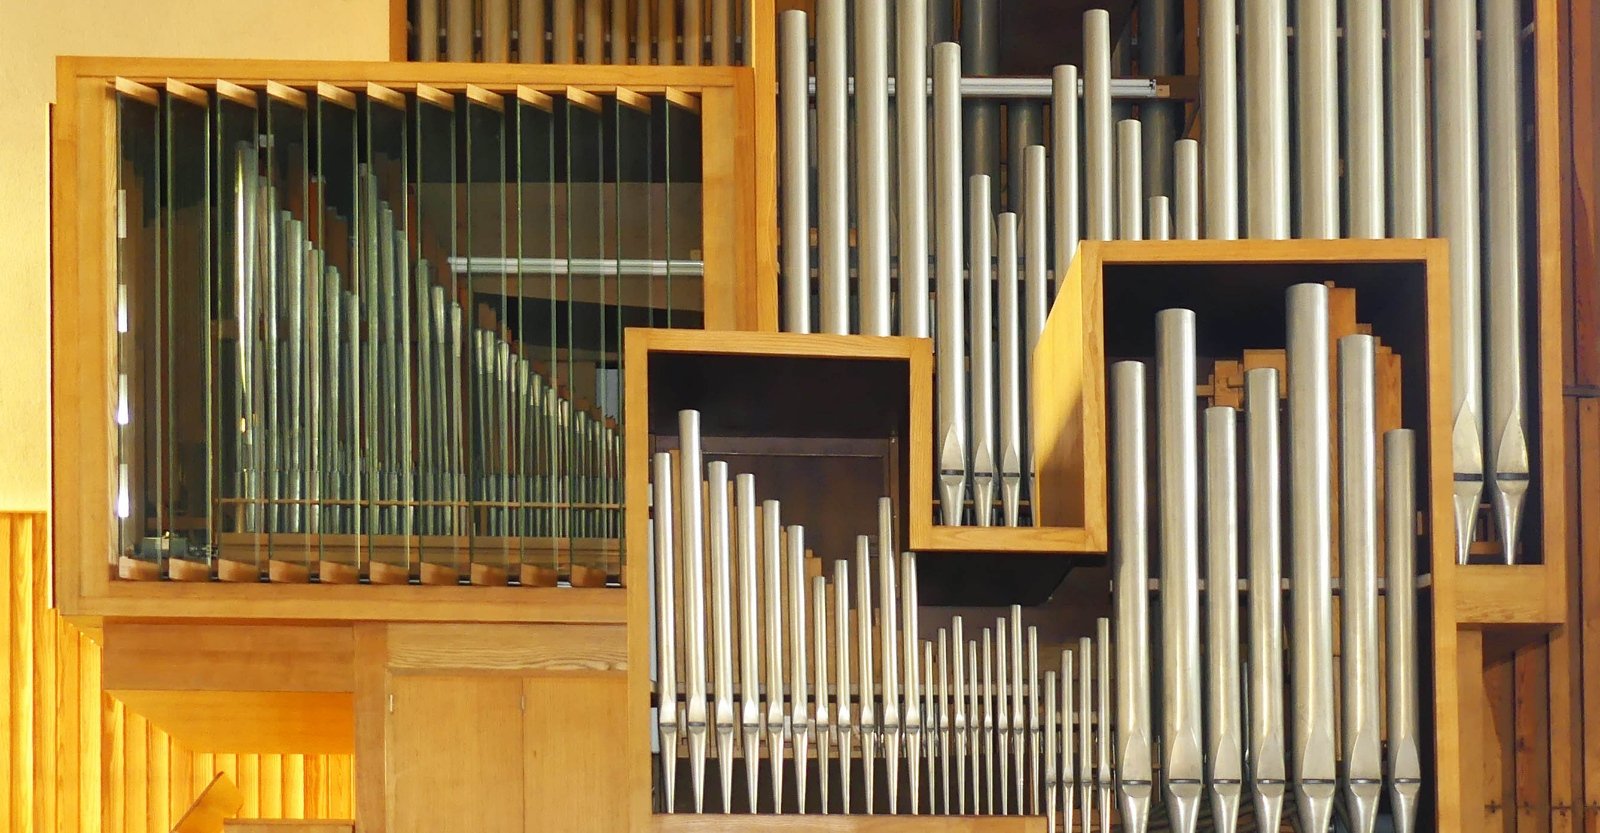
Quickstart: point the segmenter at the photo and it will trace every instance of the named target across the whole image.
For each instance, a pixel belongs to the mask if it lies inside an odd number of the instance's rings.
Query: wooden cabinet
[[[518,788],[523,780],[524,737],[517,729],[523,719],[523,681],[511,676],[399,676],[391,682],[390,742],[388,772],[393,830],[399,833],[424,833],[447,829],[474,830],[483,833],[516,833],[523,828],[524,791]]]

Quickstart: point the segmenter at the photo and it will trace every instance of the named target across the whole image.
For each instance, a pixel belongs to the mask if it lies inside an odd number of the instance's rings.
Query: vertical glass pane
[[[529,368],[527,403],[529,434],[527,499],[531,501],[520,578],[523,585],[554,587],[558,579],[558,548],[554,536],[554,407],[556,353],[557,289],[555,214],[555,116],[550,98],[532,91],[520,91],[516,108],[518,291],[520,313],[517,319]]]
[[[159,574],[150,570],[138,571],[133,561],[158,562],[165,515],[161,460],[165,458],[163,422],[159,418],[161,363],[160,339],[162,284],[160,277],[162,226],[161,218],[162,188],[160,144],[160,113],[153,90],[145,87],[146,99],[119,93],[117,97],[118,142],[117,179],[118,219],[116,321],[117,398],[115,408],[117,463],[114,514],[117,520],[117,556],[129,558],[128,570],[119,569],[119,576],[155,578]]]
[[[292,386],[302,424],[293,430],[294,454],[305,461],[295,469],[306,501],[303,517],[292,516],[306,563],[317,561],[318,577],[326,583],[349,583],[358,579],[374,520],[371,502],[377,475],[373,467],[372,402],[377,392],[369,382],[375,369],[371,279],[376,275],[361,244],[372,237],[362,229],[367,217],[361,206],[361,172],[357,166],[357,118],[349,92],[321,87],[315,101],[315,194],[307,239],[300,241],[298,228],[286,234],[289,289],[306,311],[301,317],[303,347],[291,347],[291,366],[298,371]],[[323,455],[334,447],[343,451],[338,460]],[[337,330],[338,344],[330,348],[327,336]],[[328,303],[336,287],[339,303]],[[328,419],[337,414],[343,424],[336,425]],[[344,355],[325,355],[330,350]]]
[[[287,276],[286,232],[293,217],[303,231],[310,217],[309,119],[303,92],[282,89],[267,97],[267,173],[264,181],[258,181],[257,214],[254,224],[261,283],[263,345],[261,359],[264,393],[262,451],[265,463],[263,525],[269,548],[278,558],[289,544],[289,477],[292,447],[289,437],[296,418],[290,407],[293,375],[288,337],[291,314]]]
[[[387,503],[379,514],[382,526],[369,530],[371,561],[394,582],[409,581],[416,556],[418,460],[412,438],[416,396],[412,373],[412,310],[418,295],[412,284],[411,249],[406,233],[408,212],[406,117],[403,100],[385,90],[360,97],[364,126],[364,177],[358,187],[364,198],[362,232],[371,236],[360,245],[366,262],[374,268],[366,283],[377,288],[372,298],[376,328],[375,371],[381,417],[376,423],[383,473],[381,481]]]
[[[473,450],[475,498],[480,504],[474,514],[473,583],[506,584],[511,552],[511,409],[513,354],[507,317],[507,297],[513,288],[506,260],[505,121],[501,97],[476,89],[465,98],[467,210],[466,215],[467,242],[462,269],[469,279],[477,318],[472,359],[474,389]]]
[[[567,397],[560,402],[565,428],[569,504],[567,534],[571,554],[570,581],[574,586],[599,586],[605,583],[605,568],[595,557],[596,520],[595,496],[598,465],[597,398],[605,329],[603,296],[606,216],[603,191],[604,169],[604,120],[598,98],[586,93],[582,98],[566,100],[567,221],[567,294],[566,371]]]
[[[466,419],[462,361],[466,345],[460,287],[454,266],[457,249],[457,142],[454,103],[450,97],[432,91],[426,95],[420,92],[414,104],[414,209],[416,220],[413,239],[418,271],[427,292],[428,331],[433,343],[429,351],[433,424],[429,427],[438,451],[437,497],[429,534],[420,541],[423,577],[437,575],[452,583],[460,573],[466,553],[466,475],[464,448]]]

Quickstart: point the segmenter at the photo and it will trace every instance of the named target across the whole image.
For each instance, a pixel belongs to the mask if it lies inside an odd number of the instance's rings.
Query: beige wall
[[[264,3],[235,0],[6,0],[0,3],[0,511],[50,508],[48,350],[48,230],[49,226],[48,107],[54,97],[56,55],[386,59],[389,0],[273,0]]]

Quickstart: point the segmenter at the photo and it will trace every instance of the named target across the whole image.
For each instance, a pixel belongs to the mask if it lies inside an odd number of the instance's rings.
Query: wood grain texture
[[[627,723],[616,718],[626,706],[627,678],[617,674],[541,675],[525,678],[523,693],[527,705],[523,720],[523,770],[525,830],[541,830],[543,821],[560,819],[562,830],[577,833],[610,833],[627,829],[629,805],[625,780],[615,776],[624,769],[630,748],[625,735]]]
[[[523,737],[514,727],[522,723],[522,680],[491,676],[404,676],[393,679],[394,717],[391,733],[390,770],[386,793],[390,799],[393,830],[399,833],[429,833],[440,830],[470,830],[485,833],[520,833],[523,829],[524,792],[515,786],[523,782]],[[484,789],[489,784],[501,785],[502,789]]]
[[[246,690],[348,692],[353,690],[352,664],[355,643],[349,626],[196,625],[110,622],[105,627],[105,651],[103,659],[103,683],[107,689],[219,690],[226,691]]]
[[[145,716],[189,748],[210,751],[347,754],[354,750],[352,694],[345,692],[202,691],[122,690],[111,692],[130,709]]]
[[[353,833],[356,828],[354,821],[281,819],[233,819],[225,822],[222,827],[223,833]]]
[[[906,816],[830,816],[808,815],[761,816],[669,815],[652,815],[647,829],[661,833],[727,833],[731,831],[781,831],[787,833],[888,833],[895,830],[910,833],[1048,833],[1043,816],[992,817]]]
[[[426,625],[398,624],[389,626],[388,645],[389,669],[400,672],[429,669],[476,670],[507,673],[612,672],[626,671],[625,628],[613,625]]]

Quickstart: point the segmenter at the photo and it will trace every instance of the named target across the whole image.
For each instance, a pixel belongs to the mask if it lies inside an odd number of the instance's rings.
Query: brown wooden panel
[[[149,624],[112,622],[105,625],[104,684],[108,689],[241,690],[352,692],[353,637],[349,626],[302,626]]]
[[[278,819],[233,819],[225,822],[222,827],[223,833],[353,833],[356,824],[352,821]]]
[[[348,753],[354,748],[353,697],[349,692],[281,692],[245,691],[223,692],[180,692],[156,690],[120,690],[108,692],[124,702],[130,711],[141,715],[174,736],[188,748],[208,751]],[[248,790],[247,779],[239,778],[242,787]]]
[[[524,830],[534,833],[549,830],[603,833],[624,830],[629,819],[625,780],[615,776],[624,770],[629,747],[626,738],[626,722],[616,718],[626,707],[626,676],[618,674],[588,675],[538,675],[526,679],[524,686],[527,708],[523,724],[523,783],[526,818]]]
[[[392,681],[394,699],[387,789],[395,833],[433,833],[440,830],[470,830],[482,833],[517,833],[523,829],[524,793],[515,787],[523,779],[523,737],[513,728],[522,722],[523,681],[513,678],[490,676],[399,676]]]
[[[428,670],[479,670],[498,673],[561,672],[589,673],[626,670],[625,629],[615,625],[537,625],[397,624],[388,626],[388,668],[401,673]]]

